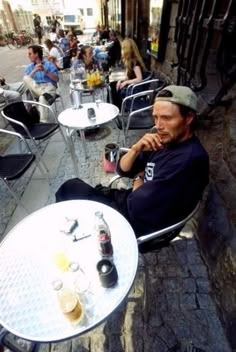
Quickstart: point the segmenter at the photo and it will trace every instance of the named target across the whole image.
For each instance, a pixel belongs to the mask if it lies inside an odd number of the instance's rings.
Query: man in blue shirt
[[[66,36],[65,38],[64,30],[60,29],[59,28],[58,34],[58,38],[59,46],[62,50],[65,56],[70,56],[70,47],[69,40]]]
[[[56,201],[75,199],[88,199],[104,203],[114,208],[123,214],[131,224],[137,236],[169,226],[181,220],[191,213],[202,196],[205,187],[208,183],[209,161],[207,153],[194,133],[193,128],[197,105],[197,97],[189,87],[171,85],[164,88],[156,97],[153,109],[153,116],[156,129],[156,133],[146,133],[142,138],[132,145],[130,149],[118,162],[117,170],[120,175],[134,178],[132,189],[124,190],[107,189],[101,186],[94,188],[79,179],[73,179],[64,183],[56,193]]]
[[[58,71],[55,65],[49,61],[43,59],[43,52],[42,47],[36,45],[32,45],[28,47],[28,56],[32,63],[27,66],[25,70],[25,75],[23,80],[27,87],[33,95],[39,98],[39,102],[43,104],[50,105],[54,100],[56,94],[57,84],[59,80],[58,75]],[[40,121],[48,121],[48,110],[40,106],[39,108],[40,116]]]

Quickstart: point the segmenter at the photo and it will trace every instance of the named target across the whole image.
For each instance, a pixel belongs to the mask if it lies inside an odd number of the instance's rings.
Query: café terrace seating
[[[44,141],[50,137],[59,130],[66,145],[66,141],[60,126],[57,120],[56,114],[51,107],[34,101],[23,101],[9,104],[2,109],[2,115],[7,122],[9,122],[14,131],[21,135],[23,140],[23,138],[30,141],[31,145],[34,149],[37,157],[41,161],[47,171],[48,169],[44,161],[43,161],[39,146]],[[26,108],[25,104],[33,106],[40,106],[40,105],[49,110],[50,114],[54,121],[49,123],[35,122],[32,121],[32,117],[29,112]]]
[[[48,180],[48,176],[46,170],[45,172],[40,163],[32,152],[27,141],[21,134],[11,131],[0,129],[0,133],[7,134],[19,138],[24,144],[26,151],[24,152],[12,153],[8,153],[0,156],[0,178],[4,183],[17,203],[21,205],[25,210],[28,214],[28,211],[23,204],[20,199],[13,190],[10,186],[10,182],[19,179],[29,168],[34,161],[35,161],[43,176]]]
[[[119,130],[122,130],[123,134],[123,143],[125,147],[127,143],[128,133],[129,130],[148,130],[153,126],[152,109],[155,97],[158,91],[159,91],[164,87],[165,83],[158,79],[152,79],[137,84],[132,86],[132,90],[133,94],[124,98],[122,102],[121,111],[119,115],[116,120],[116,123]]]

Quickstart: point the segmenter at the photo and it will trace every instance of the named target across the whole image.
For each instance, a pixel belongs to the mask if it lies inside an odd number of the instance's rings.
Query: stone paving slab
[[[87,334],[67,341],[50,344],[40,344],[39,352],[122,352],[148,352],[152,351],[163,352],[169,351],[179,343],[187,344],[191,341],[206,352],[227,352],[231,351],[223,330],[214,301],[206,267],[202,259],[194,234],[196,230],[196,221],[191,221],[181,232],[179,237],[174,240],[169,247],[165,248],[158,252],[149,253],[144,255],[144,261],[140,259],[139,271],[135,280],[134,286],[127,300],[102,324]],[[80,138],[75,138],[75,147],[79,165],[79,177],[93,185],[100,183],[107,184],[112,175],[105,173],[102,167],[102,160],[105,144],[117,141],[117,131],[112,123],[110,123],[111,134],[104,139],[97,141],[87,141],[86,145],[88,149],[89,159],[84,158]],[[57,172],[52,174],[50,192],[48,196],[47,204],[53,203],[55,199],[54,195],[59,186],[66,180],[75,176],[72,161],[68,148],[60,148],[60,158]],[[2,236],[16,206],[6,190],[0,184],[0,194],[1,206],[0,213],[1,221],[0,232]],[[31,168],[14,186],[18,196],[22,195],[35,169]],[[148,300],[150,309],[148,322],[144,318],[144,290],[145,278],[147,278]],[[130,135],[130,144],[139,136],[133,131]],[[26,341],[20,340],[26,351],[29,351],[29,345]],[[48,143],[45,147],[46,154]]]

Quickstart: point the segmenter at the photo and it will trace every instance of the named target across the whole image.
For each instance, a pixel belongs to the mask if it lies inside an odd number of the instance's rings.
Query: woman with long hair
[[[111,82],[110,87],[111,85],[111,92],[113,104],[114,104],[120,108],[122,103],[122,98],[124,98],[126,94],[126,89],[128,85],[133,84],[140,83],[143,79],[143,74],[146,70],[146,68],[140,53],[136,44],[133,39],[129,38],[125,38],[121,44],[121,52],[122,60],[126,69],[126,75],[124,79],[117,82]]]
[[[50,61],[60,70],[63,69],[63,59],[64,55],[61,49],[61,48],[56,45],[49,39],[47,39],[44,43],[46,46],[49,52],[49,56],[46,58]]]

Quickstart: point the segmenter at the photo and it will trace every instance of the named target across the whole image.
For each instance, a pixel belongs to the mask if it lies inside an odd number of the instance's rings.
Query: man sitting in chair
[[[114,208],[123,214],[131,224],[137,236],[155,231],[164,228],[177,222],[189,215],[201,198],[205,187],[208,183],[209,163],[208,155],[193,131],[193,126],[196,113],[197,97],[189,87],[171,85],[166,87],[158,93],[154,103],[153,114],[156,129],[156,133],[147,133],[137,142],[133,144],[128,152],[119,159],[117,170],[120,175],[134,178],[132,190],[118,190],[101,187],[92,187],[78,179],[73,179],[64,183],[56,193],[56,200],[60,201],[72,199],[88,199],[104,203]]]
[[[24,82],[32,94],[38,98],[39,98],[39,102],[46,105],[50,105],[54,102],[56,94],[57,84],[59,80],[58,75],[58,71],[55,65],[49,61],[43,59],[43,50],[41,46],[36,45],[32,45],[28,47],[28,55],[31,62],[26,68],[25,71]],[[39,105],[40,121],[48,121],[48,110]]]

